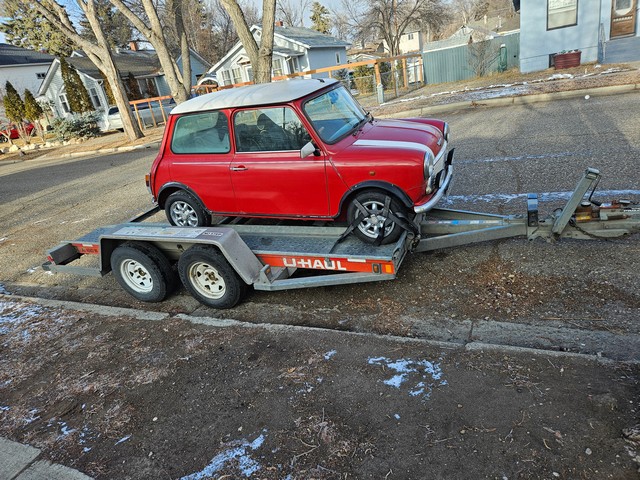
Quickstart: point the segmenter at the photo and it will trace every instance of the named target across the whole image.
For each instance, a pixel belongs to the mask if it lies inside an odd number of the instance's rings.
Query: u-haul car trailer
[[[511,237],[556,239],[571,238],[588,240],[617,238],[640,231],[640,206],[627,200],[599,203],[592,198],[601,174],[596,169],[587,169],[564,207],[544,219],[539,219],[537,195],[528,194],[526,215],[498,215],[438,208],[418,216],[395,244],[377,246],[365,244],[342,227],[333,227],[243,224],[239,219],[226,219],[212,228],[179,227],[143,222],[158,210],[151,210],[127,223],[99,228],[74,241],[65,242],[49,251],[44,270],[102,277],[112,271],[122,287],[137,299],[150,302],[161,301],[178,286],[178,277],[190,294],[203,304],[215,308],[230,308],[238,304],[249,285],[258,290],[273,290],[336,285],[394,279],[407,253],[422,252]],[[90,255],[97,256],[97,266],[80,266],[81,258]]]

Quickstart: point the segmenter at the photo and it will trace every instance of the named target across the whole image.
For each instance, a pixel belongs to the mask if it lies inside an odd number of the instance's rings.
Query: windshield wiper
[[[363,126],[368,122],[373,120],[373,118],[369,112],[367,112],[365,116],[357,122],[356,128],[353,132],[353,136],[355,136],[361,131],[362,131]]]

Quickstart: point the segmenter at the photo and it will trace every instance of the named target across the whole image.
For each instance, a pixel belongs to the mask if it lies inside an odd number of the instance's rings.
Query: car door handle
[[[238,166],[236,166],[230,167],[230,170],[233,171],[244,171],[248,170],[248,168],[242,165]]]

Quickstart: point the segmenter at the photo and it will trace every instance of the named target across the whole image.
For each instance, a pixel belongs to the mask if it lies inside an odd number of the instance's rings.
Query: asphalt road
[[[596,353],[603,338],[567,346],[556,340],[529,342],[528,325],[567,331],[569,336],[594,330],[606,335],[637,337],[638,329],[634,320],[640,312],[638,269],[640,265],[638,236],[616,242],[563,242],[556,244],[510,240],[409,257],[396,282],[271,293],[254,292],[235,310],[220,312],[202,307],[182,291],[159,305],[144,305],[123,293],[110,275],[102,279],[47,273],[39,267],[45,258],[45,251],[62,241],[76,238],[98,226],[122,222],[152,205],[143,180],[155,154],[145,151],[99,157],[45,162],[34,160],[0,167],[0,282],[8,292],[54,298],[239,319],[252,322],[288,323],[349,330],[397,334],[451,341],[466,341],[491,323],[493,330],[480,339],[508,343]],[[447,206],[500,213],[524,213],[526,206],[522,194],[533,191],[543,195],[542,215],[562,205],[563,196],[572,190],[586,167],[598,168],[604,175],[599,187],[607,195],[640,200],[640,173],[637,166],[640,158],[640,96],[634,93],[614,96],[452,112],[439,115],[450,123],[456,154],[456,177]],[[517,338],[502,338],[498,332],[502,325],[518,325]]]

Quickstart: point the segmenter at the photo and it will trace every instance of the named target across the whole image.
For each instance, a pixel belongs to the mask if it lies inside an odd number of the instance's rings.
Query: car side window
[[[290,107],[278,107],[237,111],[234,117],[234,127],[236,143],[236,151],[241,152],[264,151],[282,151],[299,150],[307,143],[311,141],[311,137],[295,112]]]
[[[202,153],[202,154],[225,153],[230,152],[229,130],[227,117],[223,112],[219,111],[210,112],[186,115],[179,117],[176,121],[174,128],[171,145],[171,149],[174,153],[183,154]]]

